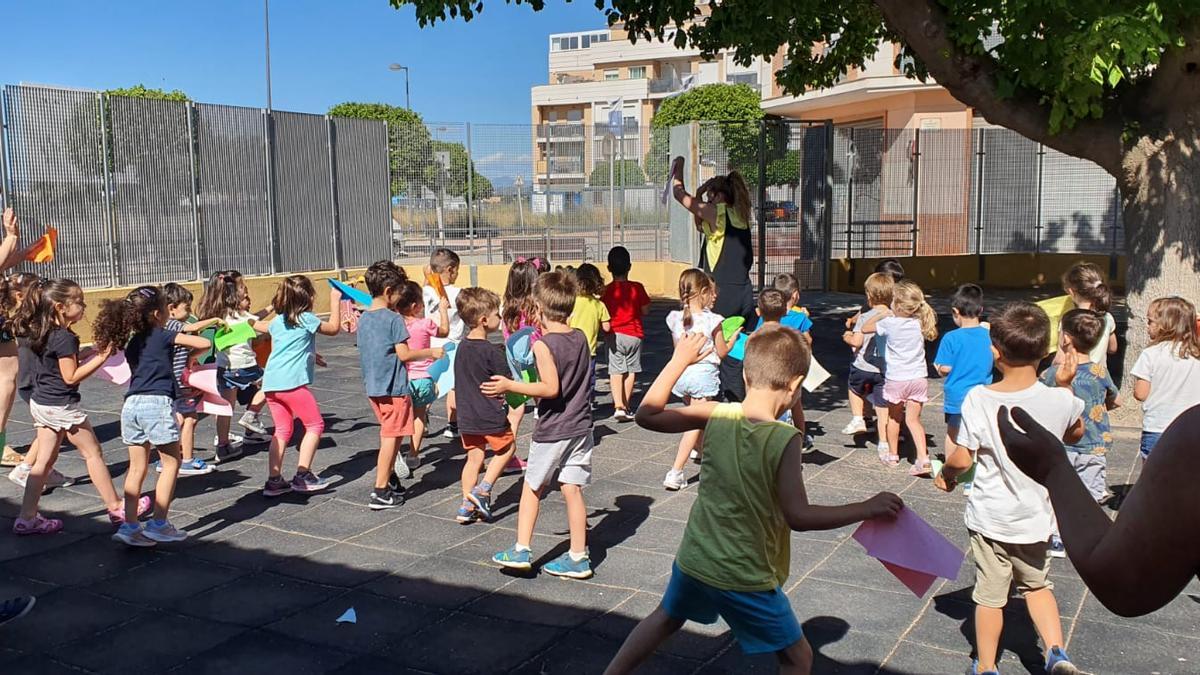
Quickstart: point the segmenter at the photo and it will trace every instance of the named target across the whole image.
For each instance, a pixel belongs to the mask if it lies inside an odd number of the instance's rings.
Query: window
[[[615,69],[604,70],[604,80],[608,81],[615,80],[619,80],[619,71]]]
[[[592,36],[590,35],[582,35],[582,48],[586,49],[590,47]]]
[[[633,66],[628,69],[628,79],[645,79],[646,75],[646,70],[645,66]]]
[[[583,110],[579,109],[572,109],[567,111],[567,121],[572,122],[578,122],[582,121],[583,117]]]
[[[569,37],[569,49],[574,50],[579,48],[579,39],[577,36]]]

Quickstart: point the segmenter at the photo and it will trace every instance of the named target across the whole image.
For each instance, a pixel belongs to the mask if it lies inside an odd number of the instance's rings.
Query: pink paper
[[[117,352],[108,358],[96,373],[98,377],[116,385],[125,385],[131,380],[131,370],[123,352]]]
[[[229,403],[220,394],[217,384],[217,373],[215,365],[204,365],[184,372],[183,380],[185,384],[201,392],[203,397],[198,408],[199,413],[221,416],[232,416],[233,412]]]
[[[852,536],[861,544],[869,555],[881,561],[888,570],[920,598],[928,591],[936,577],[955,579],[966,555],[925,521],[910,508],[904,507],[893,521],[879,519],[864,521]]]

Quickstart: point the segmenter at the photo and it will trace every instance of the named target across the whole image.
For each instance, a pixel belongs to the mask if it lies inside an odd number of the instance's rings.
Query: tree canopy
[[[647,177],[636,159],[618,159],[613,165],[613,186],[618,187],[641,187],[647,185]],[[589,177],[589,187],[607,187],[610,183],[610,162],[606,160],[597,161]]]

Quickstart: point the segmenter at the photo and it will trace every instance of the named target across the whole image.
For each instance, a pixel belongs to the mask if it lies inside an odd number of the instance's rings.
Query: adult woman
[[[755,317],[754,297],[749,275],[753,262],[753,252],[749,220],[751,208],[749,190],[742,176],[736,171],[711,178],[698,188],[695,196],[688,194],[683,183],[683,157],[677,157],[674,161],[671,174],[675,199],[693,215],[697,231],[704,235],[705,240],[700,255],[698,267],[712,275],[717,285],[718,293],[712,312],[726,317],[743,316],[751,325]]]
[[[3,466],[14,466],[25,459],[6,444],[6,427],[15,399],[18,370],[18,355],[17,344],[8,324],[9,313],[12,308],[10,281],[5,279],[0,285],[0,292],[6,297],[0,298],[0,452],[3,452]],[[19,248],[19,222],[12,208],[3,211],[4,238],[0,243],[0,272],[18,265],[24,258],[27,251]]]

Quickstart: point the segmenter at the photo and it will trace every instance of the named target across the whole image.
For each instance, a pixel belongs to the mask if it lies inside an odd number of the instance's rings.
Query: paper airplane
[[[885,568],[918,597],[923,597],[938,577],[955,579],[965,557],[964,553],[908,507],[903,507],[894,520],[874,519],[863,522],[852,537],[861,544],[869,555],[879,560]]]
[[[344,612],[341,616],[336,619],[336,623],[345,623],[356,624],[356,610],[352,607]]]
[[[53,227],[48,227],[44,235],[27,250],[25,258],[26,261],[37,263],[46,263],[54,261],[57,244],[57,230]]]
[[[361,306],[365,307],[369,307],[371,303],[371,296],[367,293],[354,288],[334,279],[331,278],[327,280],[330,285],[341,293],[344,299],[348,299]]]

